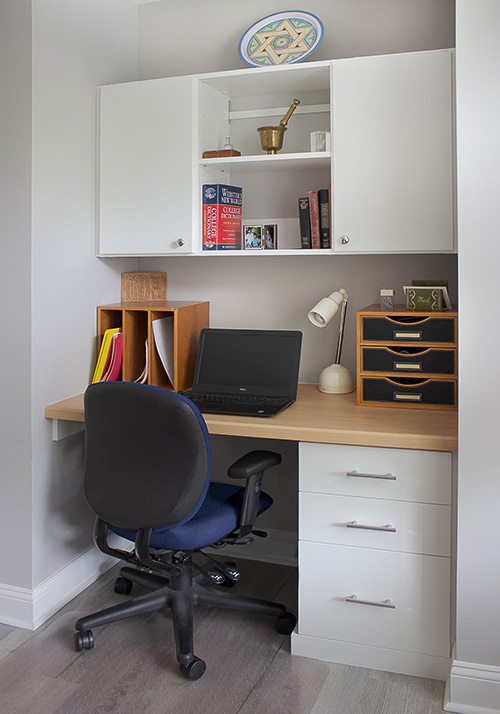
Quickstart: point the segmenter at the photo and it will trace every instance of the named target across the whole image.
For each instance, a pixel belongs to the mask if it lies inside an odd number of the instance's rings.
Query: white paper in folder
[[[157,319],[152,321],[155,344],[164,368],[171,383],[173,383],[174,368],[173,370],[174,354],[173,323],[173,315],[168,317]]]

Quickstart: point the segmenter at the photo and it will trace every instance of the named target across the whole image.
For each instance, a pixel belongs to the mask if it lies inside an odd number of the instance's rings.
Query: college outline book
[[[230,185],[216,184],[204,184],[202,188],[202,202],[203,206],[202,225],[202,239],[203,251],[220,250],[236,250],[241,249],[242,203],[242,188]]]

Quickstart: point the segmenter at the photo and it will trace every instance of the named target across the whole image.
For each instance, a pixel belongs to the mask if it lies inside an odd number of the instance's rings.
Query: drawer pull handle
[[[422,402],[422,393],[401,393],[395,392],[393,396],[395,401]]]
[[[375,474],[358,472],[356,469],[346,473],[346,475],[350,477],[371,478],[387,480],[392,480],[396,481],[397,477],[391,473],[383,474]]]
[[[422,371],[422,363],[420,362],[410,363],[406,363],[394,362],[393,364],[394,370]]]
[[[408,332],[403,332],[393,331],[393,340],[422,340],[422,331]]]
[[[389,599],[382,601],[371,601],[367,600],[359,599],[356,594],[346,597],[345,600],[346,602],[351,603],[367,605],[386,608],[395,609],[396,605]]]
[[[389,532],[393,532],[396,533],[396,528],[392,524],[388,524],[381,526],[376,526],[358,523],[358,521],[352,521],[345,524],[347,528],[364,529],[369,530]]]

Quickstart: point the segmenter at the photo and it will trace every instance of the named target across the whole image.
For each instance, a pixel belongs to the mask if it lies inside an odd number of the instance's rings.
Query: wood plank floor
[[[93,650],[76,653],[73,646],[74,623],[80,616],[123,600],[124,596],[114,595],[112,584],[118,570],[113,568],[34,633],[0,624],[0,711],[5,714],[436,714],[442,711],[444,683],[435,681],[322,662],[290,655],[289,638],[277,634],[272,620],[252,615],[204,609],[196,611],[195,630],[195,652],[207,662],[207,671],[199,681],[190,682],[178,674],[169,612],[162,612],[130,619],[94,630],[95,646]],[[296,612],[296,570],[290,567],[240,560],[243,577],[234,590],[249,595],[280,601]]]

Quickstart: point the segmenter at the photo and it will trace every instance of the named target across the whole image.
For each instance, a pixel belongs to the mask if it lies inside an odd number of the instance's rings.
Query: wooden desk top
[[[206,423],[211,434],[325,443],[440,451],[456,451],[458,446],[457,412],[450,411],[403,409],[357,406],[355,393],[340,395],[328,395],[318,392],[317,385],[300,384],[296,403],[275,417],[268,418],[205,414]],[[47,418],[79,422],[84,422],[83,393],[47,406],[44,413]]]

